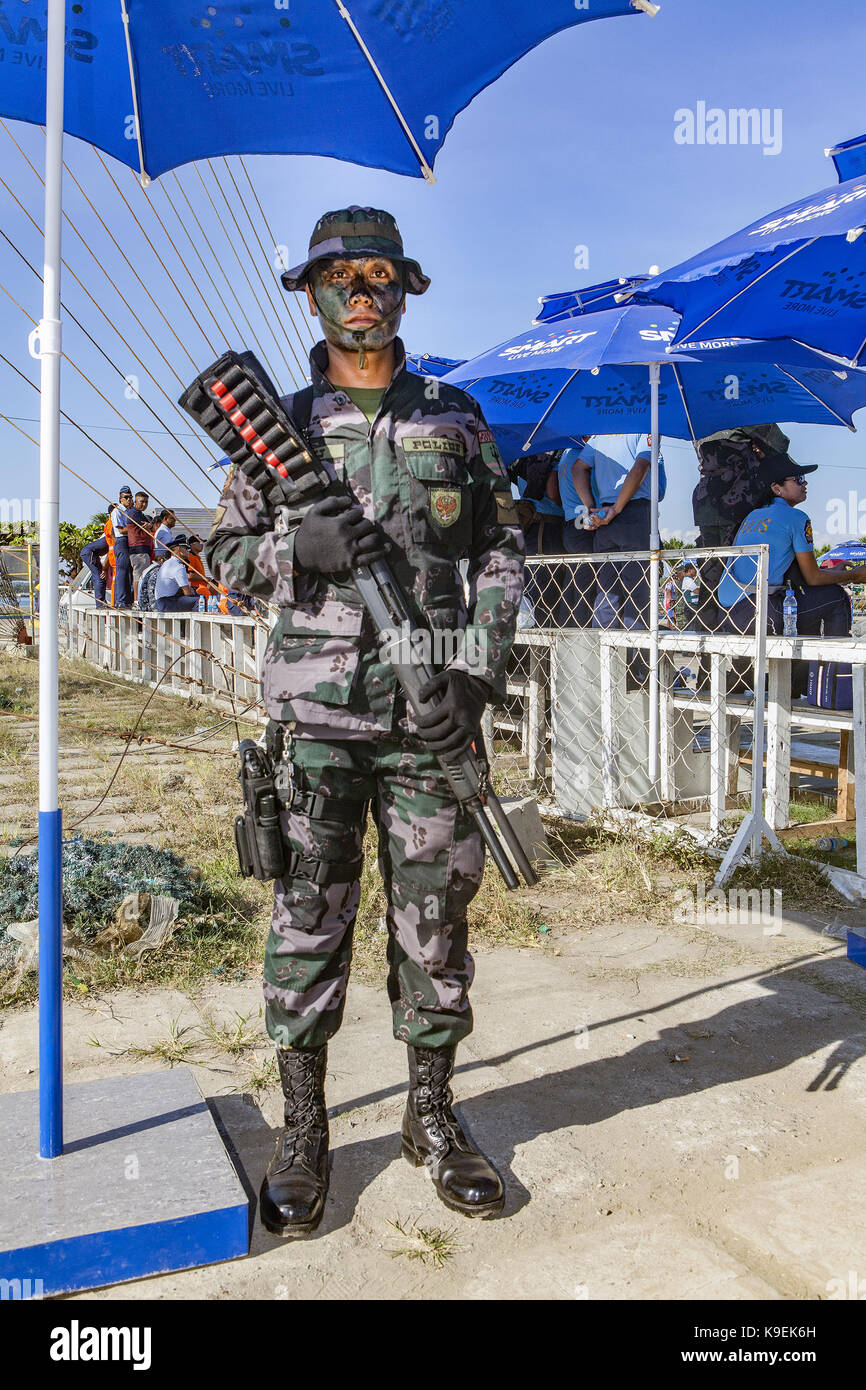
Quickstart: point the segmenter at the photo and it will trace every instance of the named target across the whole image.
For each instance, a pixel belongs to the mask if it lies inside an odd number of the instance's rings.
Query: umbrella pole
[[[59,458],[61,337],[60,304],[62,162],[65,46],[65,0],[49,0],[47,24],[43,314],[30,339],[30,352],[41,362],[40,468],[39,810],[38,821],[39,927],[38,940],[39,994],[39,1138],[41,1158],[59,1157],[63,1146],[62,1105],[62,1020],[61,814],[58,803],[58,641],[59,619]]]
[[[650,549],[650,629],[649,668],[649,758],[648,775],[651,786],[657,781],[659,774],[659,600],[660,578],[659,491],[659,396],[660,362],[649,363],[651,406],[651,524]]]

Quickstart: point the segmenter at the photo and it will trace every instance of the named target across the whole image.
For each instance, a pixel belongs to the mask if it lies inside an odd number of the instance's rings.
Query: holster
[[[251,740],[242,740],[239,749],[241,766],[240,775],[245,812],[235,820],[235,841],[241,875],[264,881],[282,877],[286,869],[286,850],[280,826],[280,802],[274,783],[273,765],[266,751]]]

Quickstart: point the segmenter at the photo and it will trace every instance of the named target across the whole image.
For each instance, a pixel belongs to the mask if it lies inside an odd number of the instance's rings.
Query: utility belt
[[[332,881],[346,881],[346,875],[360,870],[360,858],[348,853],[337,837],[332,847],[333,858],[307,856],[294,849],[283,833],[280,813],[289,812],[306,817],[313,823],[355,826],[366,818],[366,804],[301,789],[293,785],[291,778],[291,757],[285,758],[283,752],[284,728],[275,721],[270,721],[266,733],[266,747],[245,739],[239,746],[240,775],[245,812],[235,820],[235,841],[241,875],[261,880],[300,878],[320,886]]]

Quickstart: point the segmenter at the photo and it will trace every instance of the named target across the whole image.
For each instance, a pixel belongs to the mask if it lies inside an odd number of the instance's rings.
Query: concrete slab
[[[0,1166],[4,1179],[0,1195],[0,1277],[43,1295],[80,1290],[235,1258],[248,1253],[249,1202],[199,1088],[188,1070],[180,1069],[69,1085],[64,1092],[65,1153],[53,1161],[38,1158],[38,1093],[21,1091],[0,1097]]]
[[[754,1263],[763,1262],[769,1270],[795,1267],[802,1286],[801,1297],[816,1299],[866,1299],[866,1270],[862,1222],[853,1219],[848,1195],[862,1193],[864,1174],[862,1159],[839,1161],[751,1186],[727,1213],[726,1223],[730,1231],[744,1242],[745,1257]]]

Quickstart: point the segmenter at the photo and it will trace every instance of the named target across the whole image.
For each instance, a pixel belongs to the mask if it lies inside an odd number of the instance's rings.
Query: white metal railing
[[[518,631],[506,702],[485,712],[485,733],[498,783],[505,792],[540,792],[567,814],[643,805],[655,816],[677,814],[684,808],[704,809],[710,835],[719,834],[739,790],[741,730],[751,730],[752,757],[747,811],[719,874],[727,877],[742,852],[759,853],[763,837],[778,846],[776,831],[789,826],[792,730],[838,731],[843,741],[842,778],[855,787],[858,869],[866,874],[866,638],[767,637],[765,615],[753,637],[684,629],[651,631],[645,628],[531,628]],[[61,641],[72,654],[133,681],[201,699],[221,709],[251,707],[245,717],[264,721],[259,678],[268,629],[261,619],[197,613],[147,613],[81,606],[73,602],[61,627]],[[854,710],[842,711],[790,703],[790,661],[797,659],[852,663]],[[651,779],[650,691],[627,691],[628,649],[648,652],[654,639],[658,644],[656,772]],[[733,658],[750,663],[752,691],[768,687],[766,700],[727,693],[726,671]],[[649,558],[647,552],[632,555],[541,557],[527,561],[529,575],[545,566]],[[693,690],[680,681],[681,662],[704,657],[709,667],[709,689]],[[766,547],[754,547],[758,565],[758,610],[766,614]],[[685,552],[691,560],[743,552],[730,550]]]
[[[128,679],[205,701],[221,709],[249,707],[246,718],[265,718],[261,703],[260,674],[267,634],[264,624],[255,618],[198,613],[166,613],[79,606],[73,603],[67,610],[65,628],[61,626],[61,641],[65,637],[68,653]]]

